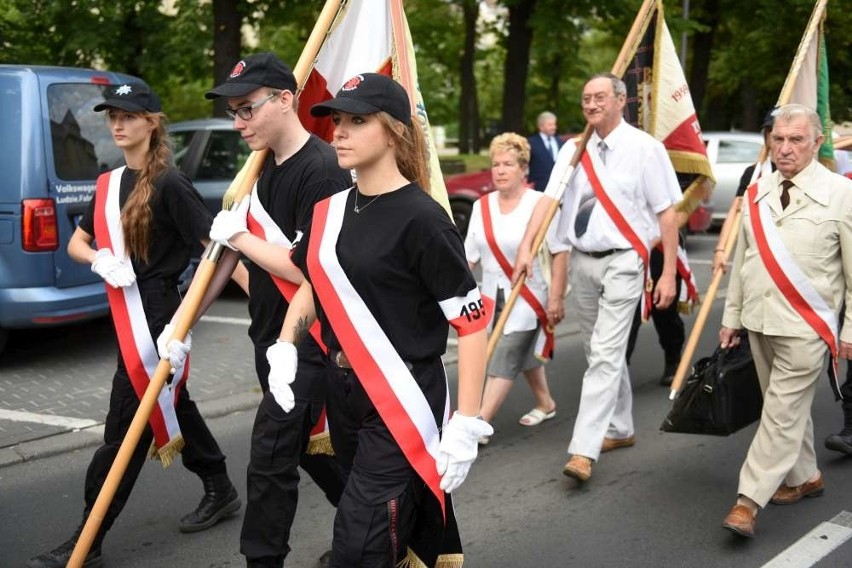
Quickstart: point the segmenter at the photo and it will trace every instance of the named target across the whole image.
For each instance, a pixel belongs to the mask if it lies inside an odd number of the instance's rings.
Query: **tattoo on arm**
[[[300,317],[294,327],[294,344],[298,345],[304,337],[308,335],[309,327],[308,318],[304,317]]]

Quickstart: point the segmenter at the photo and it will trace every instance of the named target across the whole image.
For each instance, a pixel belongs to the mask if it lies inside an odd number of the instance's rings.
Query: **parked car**
[[[177,122],[169,126],[169,131],[173,141],[176,165],[191,178],[213,216],[222,209],[222,197],[252,151],[243,140],[239,132],[233,129],[233,121],[222,118],[212,118]]]
[[[480,197],[494,190],[490,168],[475,172],[445,176],[445,180],[454,220],[461,233],[465,235],[470,219],[473,203]],[[709,202],[704,202],[698,206],[689,217],[686,228],[688,232],[693,233],[705,232],[710,226],[712,217],[712,210]]]
[[[707,152],[716,181],[716,185],[710,199],[710,204],[713,211],[712,216],[713,226],[721,226],[729,210],[744,170],[758,159],[760,151],[764,143],[763,136],[757,133],[729,132],[703,132],[702,136],[707,148]]]
[[[102,100],[109,86],[139,80],[128,75],[84,69],[25,65],[0,65],[0,236],[0,352],[12,330],[58,325],[107,315],[108,307],[103,281],[86,266],[73,261],[66,252],[67,243],[94,192],[98,173],[121,165],[124,156],[113,143],[106,121],[92,108]]]
[[[221,210],[223,195],[251,152],[238,132],[234,130],[232,121],[221,118],[213,118],[178,122],[170,125],[169,130],[174,143],[176,163],[191,179],[202,196],[209,210],[214,214]],[[454,220],[461,231],[465,234],[474,201],[492,189],[490,169],[475,173],[447,176],[445,180]]]

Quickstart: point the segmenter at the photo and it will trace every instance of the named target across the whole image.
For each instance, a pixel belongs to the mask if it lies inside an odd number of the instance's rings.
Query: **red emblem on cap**
[[[245,62],[241,60],[235,65],[229,76],[231,78],[239,77],[237,76],[241,75],[245,68]]]
[[[342,86],[341,91],[351,91],[356,89],[361,83],[365,78],[360,74],[355,76],[350,79]]]

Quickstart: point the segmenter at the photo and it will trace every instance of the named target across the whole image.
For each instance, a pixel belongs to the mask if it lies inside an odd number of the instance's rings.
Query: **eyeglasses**
[[[226,114],[233,119],[238,117],[243,120],[247,121],[252,119],[252,111],[260,107],[267,102],[280,94],[276,92],[271,94],[265,98],[255,102],[250,105],[245,106],[234,109],[227,107],[225,110]]]
[[[617,96],[604,93],[598,93],[594,95],[584,95],[581,100],[581,105],[587,105],[593,102],[597,105],[601,105],[605,103],[609,98]]]

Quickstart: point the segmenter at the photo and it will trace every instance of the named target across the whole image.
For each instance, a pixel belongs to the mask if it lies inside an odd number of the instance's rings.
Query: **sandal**
[[[520,418],[519,423],[524,426],[535,426],[546,420],[553,418],[556,414],[556,410],[555,408],[551,411],[547,413],[537,408],[536,407]]]

